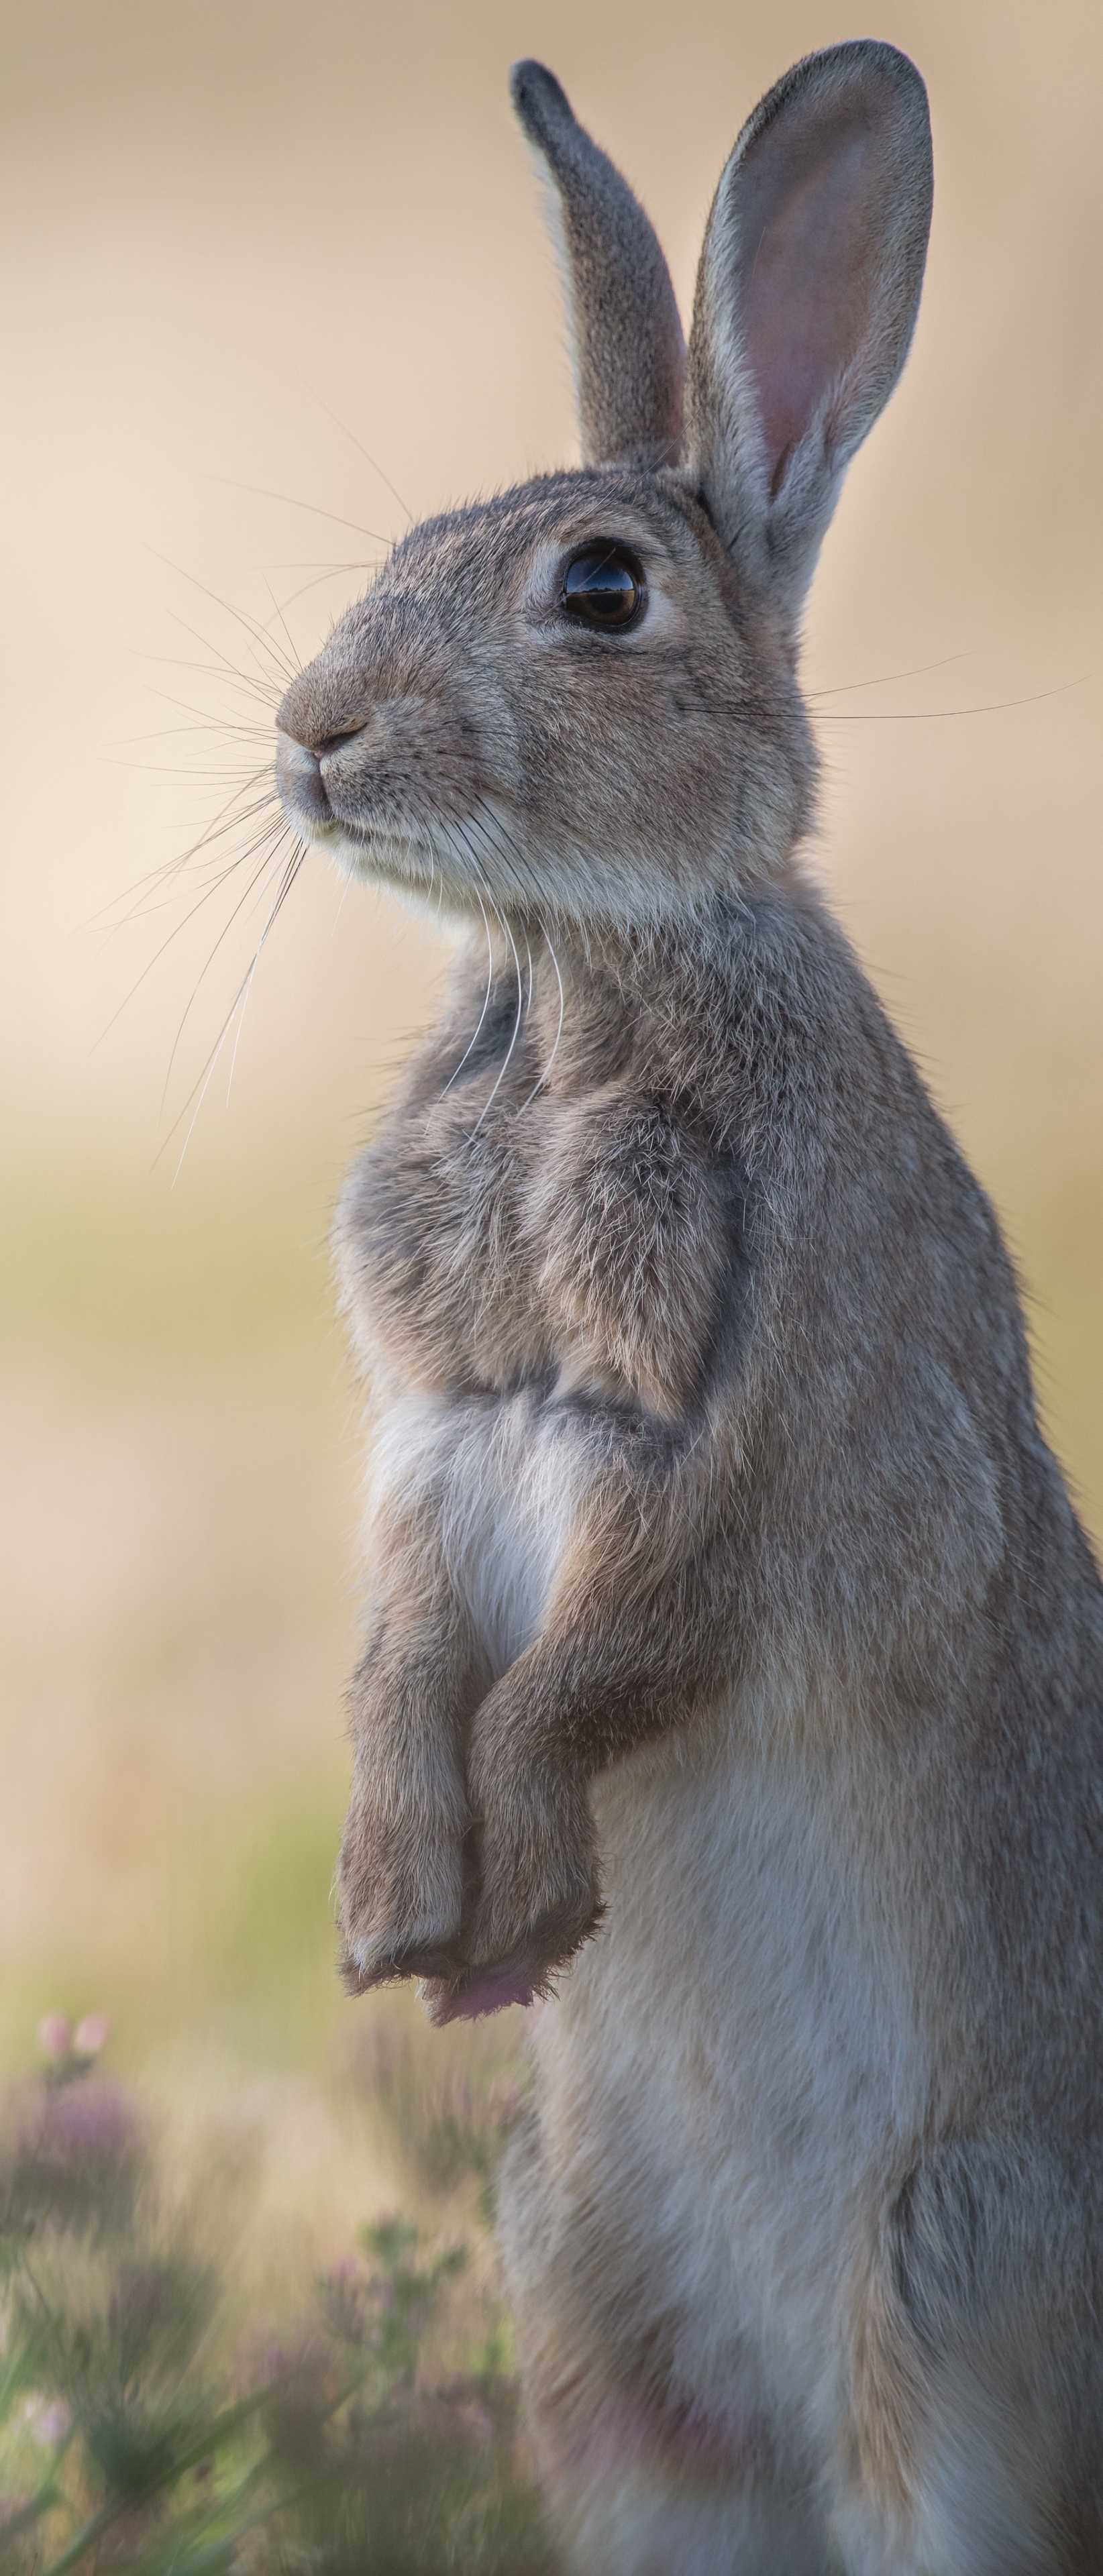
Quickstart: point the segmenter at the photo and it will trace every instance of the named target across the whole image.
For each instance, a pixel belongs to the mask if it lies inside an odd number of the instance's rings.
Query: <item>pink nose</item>
[[[289,819],[298,827],[311,828],[333,818],[324,783],[320,753],[281,728],[277,730],[276,778],[278,792]]]

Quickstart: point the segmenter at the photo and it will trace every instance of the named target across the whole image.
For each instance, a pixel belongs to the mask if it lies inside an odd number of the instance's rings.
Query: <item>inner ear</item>
[[[744,173],[738,296],[744,355],[757,392],[771,498],[779,491],[792,450],[805,435],[828,389],[837,381],[873,326],[882,246],[876,221],[883,183],[877,139],[868,122],[829,109],[805,122],[791,137],[777,137],[771,155],[752,158]]]
[[[702,251],[689,352],[687,466],[709,499],[718,529],[750,580],[769,589],[790,621],[799,607],[847,465],[889,397],[906,357],[919,302],[932,200],[930,131],[925,89],[916,68],[895,47],[856,39],[796,64],[759,105],[738,138],[717,190]]]

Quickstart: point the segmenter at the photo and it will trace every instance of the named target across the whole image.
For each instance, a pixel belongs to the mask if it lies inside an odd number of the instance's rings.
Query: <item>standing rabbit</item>
[[[516,67],[512,97],[550,183],[570,304],[584,464],[414,528],[281,705],[277,772],[290,819],[352,871],[442,904],[462,929],[450,1000],[345,1189],[337,1230],[347,1312],[371,1387],[370,1621],[354,1692],[356,1760],[340,1883],[350,1985],[418,1975],[436,2021],[539,1995],[532,2104],[507,2158],[501,2224],[533,2437],[569,2564],[586,2576],[1001,2576],[1103,2568],[1103,1604],[1093,1561],[1036,1420],[1021,1310],[997,1223],[798,856],[815,811],[816,755],[796,675],[801,607],[844,471],[901,373],[920,294],[933,184],[925,90],[909,60],[884,43],[849,42],[797,64],[753,113],[727,162],[707,226],[687,355],[663,256],[643,211],[539,64]]]

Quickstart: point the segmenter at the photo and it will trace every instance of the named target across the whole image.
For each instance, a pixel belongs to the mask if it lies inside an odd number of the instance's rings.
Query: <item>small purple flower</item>
[[[69,2019],[63,2015],[56,2013],[45,2016],[39,2025],[37,2037],[40,2053],[54,2064],[70,2055],[72,2044],[72,2028]]]
[[[139,2125],[134,2105],[120,2087],[101,2080],[89,2078],[52,2089],[44,2106],[39,2140],[46,2154],[75,2162],[89,2158],[113,2163],[136,2145]]]
[[[73,2410],[64,2400],[56,2399],[45,2406],[39,2414],[34,2428],[39,2439],[44,2443],[52,2445],[62,2441],[69,2432],[73,2418]]]
[[[73,2038],[73,2047],[79,2055],[92,2057],[98,2055],[107,2043],[111,2034],[110,2022],[105,2014],[93,2012],[84,2016],[77,2025]]]

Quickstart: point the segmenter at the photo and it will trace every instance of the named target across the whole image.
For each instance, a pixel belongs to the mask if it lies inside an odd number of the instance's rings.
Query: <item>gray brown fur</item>
[[[514,76],[521,111],[563,189],[582,346],[586,451],[614,457],[415,529],[283,702],[279,769],[288,810],[349,867],[446,906],[461,928],[451,997],[346,1188],[337,1228],[344,1298],[371,1392],[370,1617],[354,1694],[355,1776],[340,1873],[350,1984],[418,1974],[437,2019],[539,1991],[532,2103],[509,2155],[501,2222],[533,2436],[566,2551],[580,2575],[1011,2576],[1103,2566],[1103,1593],[1034,1408],[1024,1326],[997,1222],[798,857],[815,808],[815,754],[796,679],[796,612],[845,464],[896,381],[914,322],[930,203],[929,137],[919,76],[888,47],[852,45],[797,67],[750,120],[721,182],[701,268],[682,461],[655,465],[656,424],[671,419],[667,278],[656,284],[650,229],[538,66]],[[647,567],[647,614],[620,637],[574,628],[561,607],[562,564],[586,541],[627,543]],[[633,239],[654,372],[596,391],[605,328],[616,374]],[[832,308],[807,324],[808,189]],[[774,284],[765,321],[746,280],[751,217]],[[815,346],[783,356],[785,302]]]
[[[662,250],[645,213],[620,174],[577,123],[558,81],[538,62],[524,61],[514,67],[509,84],[514,107],[549,185],[550,211],[561,259],[570,327],[583,460],[588,463],[630,462],[654,468],[676,462],[680,451],[685,350],[679,315]]]

